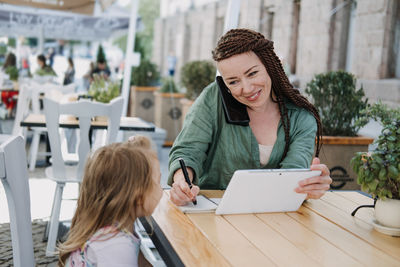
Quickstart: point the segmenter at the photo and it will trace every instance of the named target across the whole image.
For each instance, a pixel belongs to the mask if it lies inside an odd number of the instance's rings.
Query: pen
[[[179,158],[179,162],[184,175],[185,180],[189,186],[190,190],[192,188],[192,184],[189,178],[189,175],[188,175],[186,166],[184,160],[181,158]],[[197,200],[194,200],[192,201],[194,205],[197,205]]]

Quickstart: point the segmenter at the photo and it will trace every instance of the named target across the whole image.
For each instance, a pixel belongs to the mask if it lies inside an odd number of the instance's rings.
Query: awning
[[[48,11],[41,9],[35,9],[24,7],[18,7],[2,4],[0,7],[0,35],[7,36],[17,36],[36,37],[43,36],[48,39],[80,40],[85,41],[91,41],[107,39],[111,36],[127,30],[129,26],[129,13],[124,17],[119,14],[116,17],[109,14],[102,15],[101,17],[82,15],[66,12],[52,11]]]
[[[55,10],[71,12],[89,15],[93,15],[93,12],[96,0],[0,0],[0,3],[12,4],[13,5],[28,6],[36,8],[48,9]],[[116,0],[99,0],[100,5],[103,10],[105,10]]]

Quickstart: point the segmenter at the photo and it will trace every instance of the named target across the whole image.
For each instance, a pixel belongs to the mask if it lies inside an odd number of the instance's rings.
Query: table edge
[[[153,217],[140,217],[139,219],[147,233],[156,247],[161,257],[167,266],[175,266],[180,267],[180,266],[184,267],[185,266],[173,247]]]
[[[130,131],[136,131],[151,132],[155,132],[155,126],[152,122],[150,127],[138,126],[128,126],[120,125],[119,130]],[[26,116],[20,123],[21,128],[22,127],[46,127],[46,123],[27,122],[24,120],[28,117]],[[67,124],[63,123],[59,123],[59,127],[66,128],[74,129],[79,128],[79,125]],[[92,130],[93,129],[107,129],[107,126],[95,125],[91,125]],[[148,123],[150,122],[147,122],[143,121],[143,122]]]

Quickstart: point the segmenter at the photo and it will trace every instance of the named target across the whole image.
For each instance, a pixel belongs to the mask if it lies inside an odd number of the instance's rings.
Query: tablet
[[[298,186],[298,181],[311,177],[320,175],[321,171],[312,171],[309,169],[259,169],[255,170],[236,170],[216,210],[216,214],[231,214],[252,213],[279,212],[296,211],[305,199],[306,195],[297,193],[293,190]]]

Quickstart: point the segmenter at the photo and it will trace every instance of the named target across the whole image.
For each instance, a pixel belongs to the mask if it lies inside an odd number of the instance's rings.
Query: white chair
[[[89,136],[89,132],[92,118],[96,116],[108,116],[108,121],[107,136],[106,143],[108,144],[115,141],[118,133],[122,108],[123,99],[120,97],[114,99],[108,104],[106,104],[84,100],[72,103],[61,104],[50,99],[44,98],[44,110],[46,118],[46,122],[52,157],[52,166],[45,169],[46,176],[56,182],[56,187],[50,221],[48,241],[46,255],[52,255],[55,249],[59,223],[59,219],[63,190],[65,184],[71,182],[80,183],[82,179],[84,167],[90,149]],[[61,146],[61,142],[59,124],[59,118],[61,114],[65,114],[72,115],[79,118],[80,141],[78,146],[79,162],[77,166],[66,165],[62,155]]]
[[[29,112],[29,105],[31,94],[30,90],[29,89],[30,84],[29,81],[23,80],[21,79],[19,82],[19,91],[15,118],[12,133],[12,135],[21,135],[25,137],[26,137],[26,128],[21,126],[20,124],[21,122]]]
[[[25,143],[22,136],[10,136],[5,142],[0,145],[0,178],[5,190],[10,216],[10,223],[13,252],[13,262],[15,267],[35,266],[33,248],[32,231],[29,188],[27,167],[26,162]]]
[[[31,105],[33,114],[41,114],[42,112],[40,108],[40,95],[44,94],[45,96],[54,95],[56,91],[60,96],[64,94],[73,93],[75,89],[75,84],[71,84],[66,86],[59,85],[51,83],[40,84],[34,81],[31,81],[30,85]],[[32,171],[35,169],[38,154],[40,139],[40,135],[46,132],[46,128],[33,128],[33,135],[29,153],[29,170]],[[47,155],[45,156],[51,155],[47,152],[43,152],[39,155]]]

